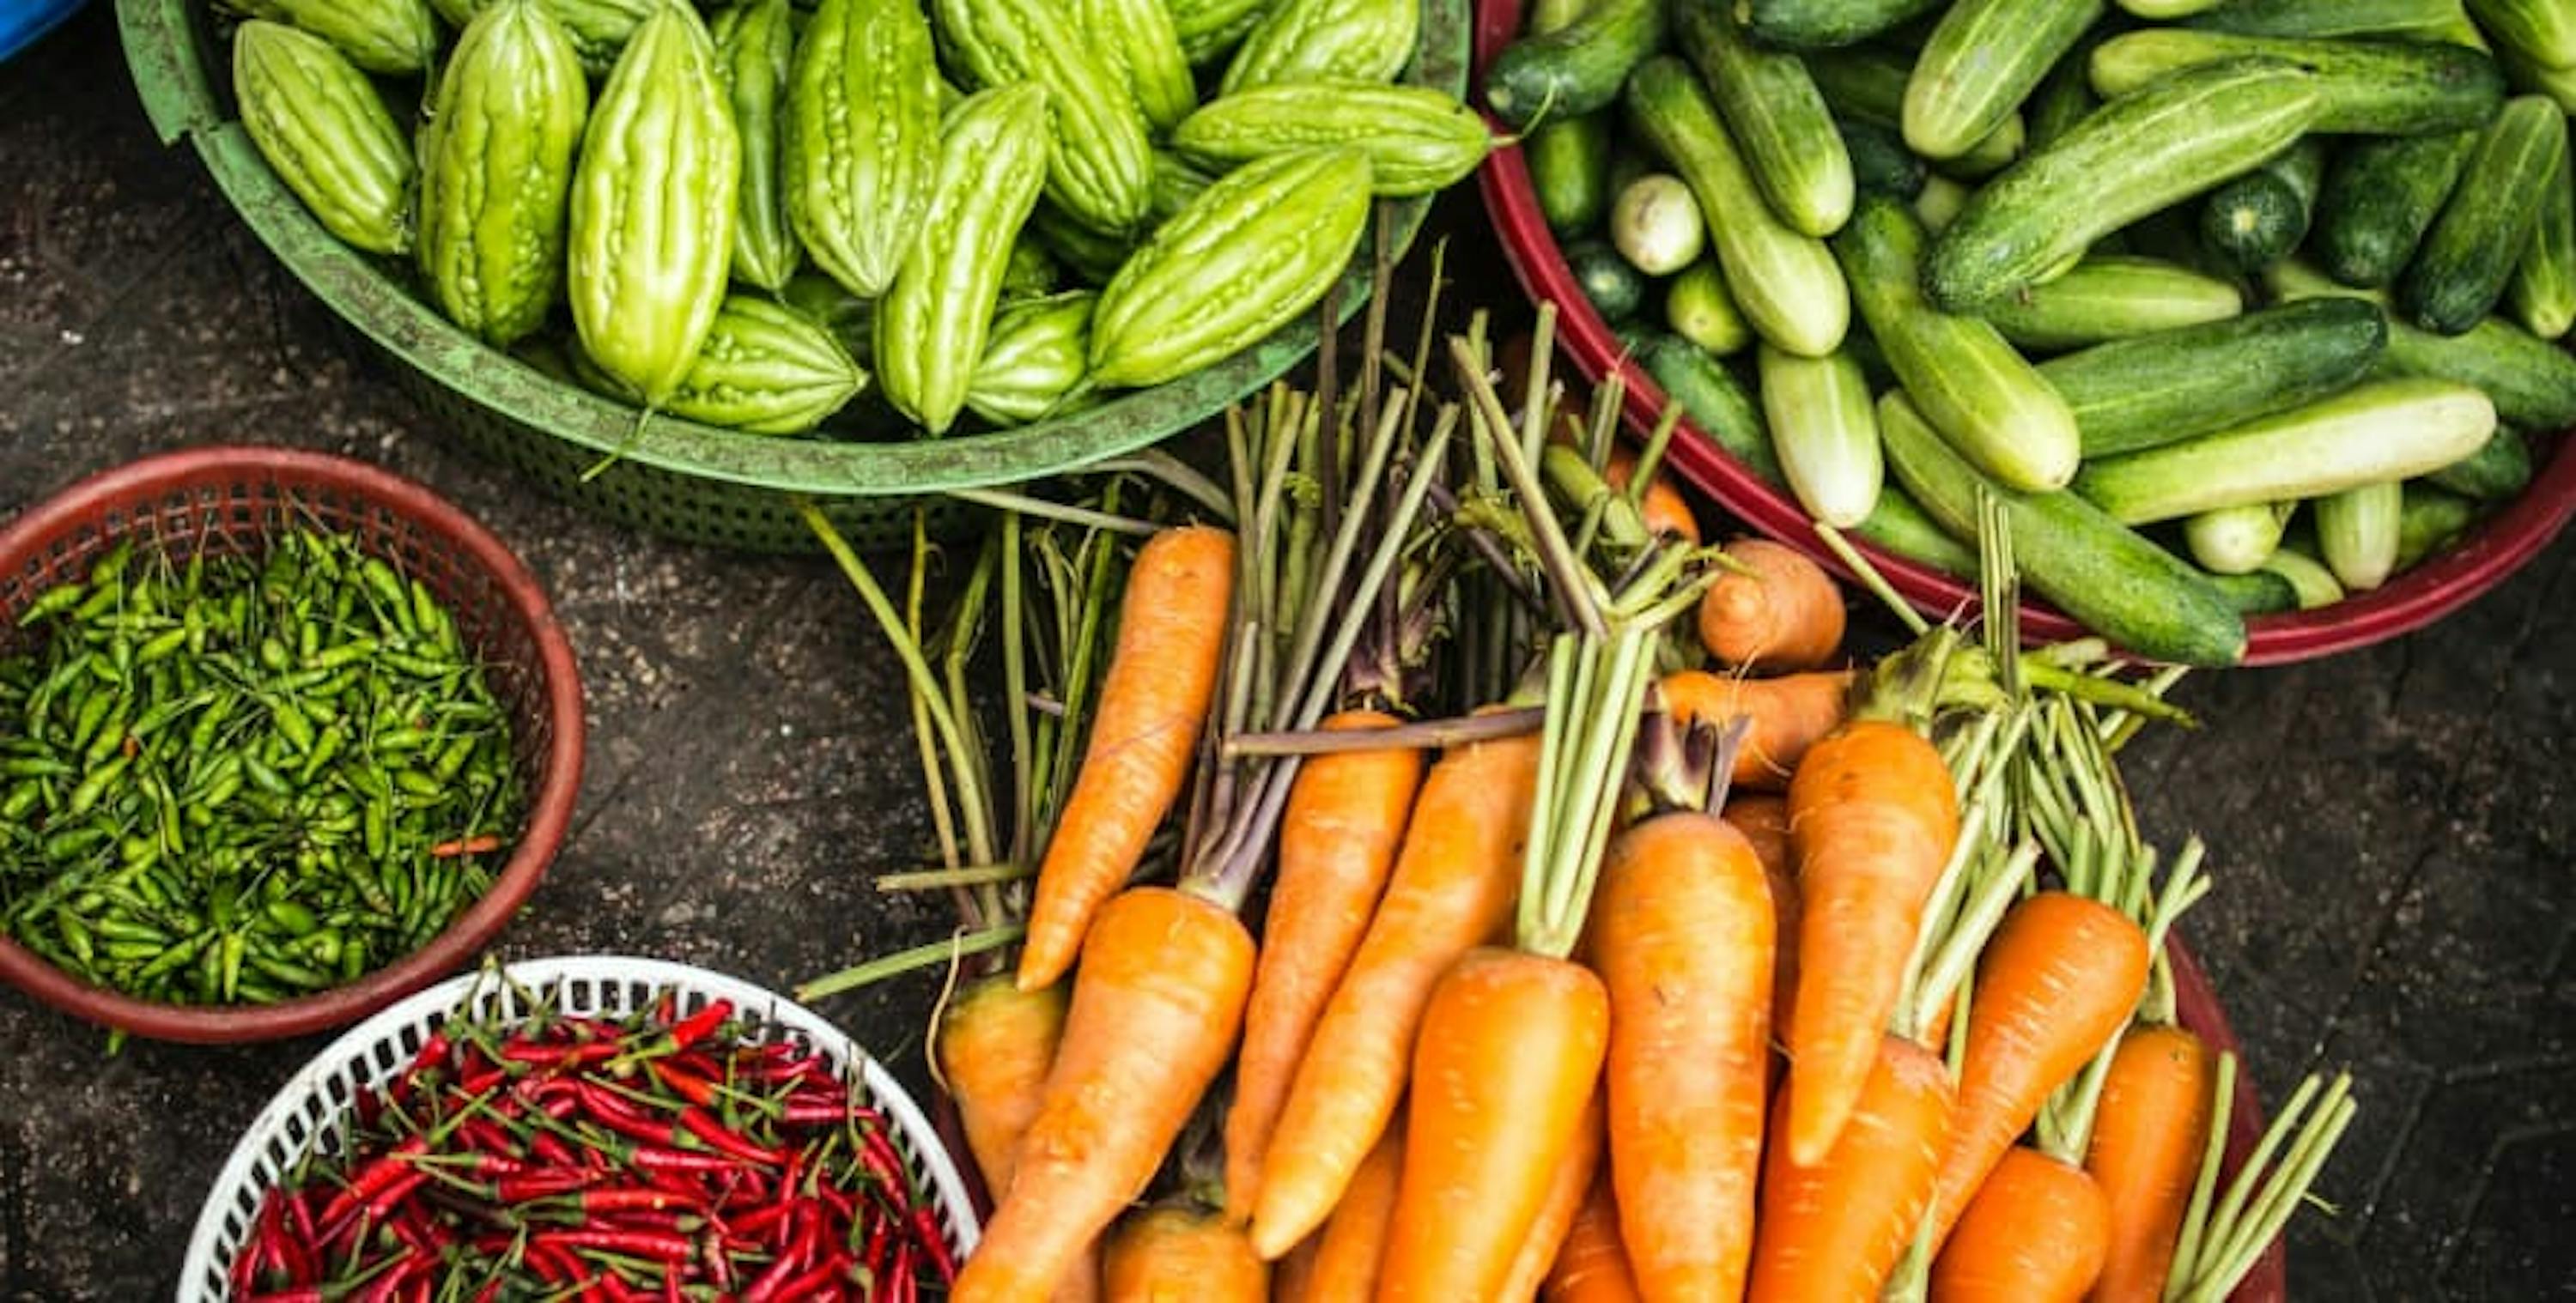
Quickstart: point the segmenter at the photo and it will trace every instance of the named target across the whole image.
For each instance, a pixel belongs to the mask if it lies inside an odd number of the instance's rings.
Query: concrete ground
[[[505,958],[604,950],[691,960],[780,989],[853,960],[938,936],[940,913],[871,892],[869,874],[916,861],[929,836],[893,666],[837,576],[815,561],[760,559],[676,545],[598,524],[458,449],[234,219],[193,154],[151,138],[101,3],[0,72],[0,519],[79,477],[154,450],[227,438],[318,447],[367,458],[423,480],[478,515],[520,553],[549,588],[582,660],[593,739],[578,819],[562,857],[498,949]],[[2151,836],[2167,845],[2196,830],[2210,841],[2219,891],[2182,928],[2218,983],[2268,1098],[2310,1069],[2351,1067],[2364,1110],[2291,1242],[2298,1298],[2520,1300],[2576,1294],[2576,963],[2576,753],[2576,545],[2562,541],[2509,583],[2434,631],[2314,665],[2193,677],[2179,696],[2209,722],[2198,734],[2150,734],[2128,763]],[[0,992],[0,1298],[50,1300],[166,1297],[201,1200],[240,1129],[324,1038],[225,1050],[134,1044],[111,1058],[98,1030]],[[823,1007],[920,1087],[919,1031],[932,991],[917,980]],[[1451,266],[1470,282],[1507,283],[1471,200],[1450,202],[1446,224],[1463,232]]]

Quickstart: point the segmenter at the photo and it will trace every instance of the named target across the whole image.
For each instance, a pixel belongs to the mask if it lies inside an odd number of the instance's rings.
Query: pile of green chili
[[[448,612],[426,587],[339,533],[282,532],[265,554],[173,557],[158,549],[120,545],[80,580],[48,590],[22,612],[17,652],[0,659],[0,929],[72,974],[146,1000],[195,1004],[272,1002],[342,984],[422,946],[489,888],[523,813],[507,718]]]

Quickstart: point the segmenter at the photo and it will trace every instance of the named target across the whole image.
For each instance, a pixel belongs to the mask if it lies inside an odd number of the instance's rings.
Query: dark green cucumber
[[[1769,484],[1784,485],[1785,479],[1758,409],[1742,385],[1726,367],[1687,340],[1658,331],[1644,331],[1634,340],[1631,354],[1670,401],[1675,402],[1698,429]]]
[[[1523,156],[1541,212],[1552,230],[1562,236],[1590,232],[1602,224],[1611,198],[1610,176],[1614,114],[1605,110],[1572,118],[1546,122],[1531,132],[1523,143]]]
[[[2203,201],[2202,232],[2212,247],[2243,271],[2253,273],[2288,255],[2304,238],[2309,228],[2325,160],[2325,147],[2311,136],[2262,167],[2220,186]]]
[[[2074,411],[2085,458],[2115,455],[2207,434],[2253,418],[2302,405],[2354,384],[2381,354],[2389,335],[2385,318],[2374,306],[2358,300],[2322,298],[2259,310],[2237,317],[2112,341],[2044,362],[2038,370]]]
[[[2509,427],[2499,426],[2492,437],[2476,452],[2458,462],[2428,474],[2425,479],[2440,487],[2479,500],[2501,500],[2517,495],[2528,485],[2534,470],[2531,452],[2523,436]]]
[[[2400,509],[2397,566],[2407,570],[2434,553],[2448,548],[2476,521],[2480,508],[2474,501],[2421,481],[2406,483]]]
[[[1882,549],[1956,578],[1973,579],[1979,566],[1975,552],[1950,534],[1912,497],[1895,483],[1883,483],[1870,516],[1847,531]]]
[[[2106,8],[2101,0],[1957,0],[1940,19],[1911,72],[1902,111],[1902,132],[1910,148],[1935,162],[1960,157],[2005,123]]]
[[[2028,149],[2038,149],[2058,139],[2102,103],[2090,86],[2088,64],[2091,48],[2099,41],[2090,35],[2060,59],[2041,82],[2024,109]]]
[[[2229,665],[2242,659],[2246,638],[2243,620],[2233,603],[2197,570],[2070,492],[2017,493],[1986,480],[1946,445],[1900,392],[1881,399],[1880,424],[1890,468],[1928,514],[1957,539],[1975,538],[1980,489],[1993,493],[2005,512],[2023,582],[2089,628],[2141,657],[2193,665]]]
[[[2386,362],[2399,373],[2454,380],[2475,386],[2490,396],[2502,423],[2530,430],[2560,430],[2576,423],[2576,356],[2499,317],[2488,317],[2463,335],[2443,336],[2390,317]],[[2384,299],[2333,282],[2295,260],[2286,260],[2269,270],[2265,280],[2274,293],[2288,300],[2324,296],[2357,297],[2384,307]]]
[[[2288,579],[2272,571],[2258,569],[2250,573],[2235,575],[2203,574],[2209,584],[2238,611],[2245,615],[2273,614],[2298,609],[2299,592]]]
[[[1855,187],[1853,168],[1824,101],[1800,56],[1756,45],[1714,4],[1684,3],[1671,19],[1673,42],[1703,76],[1728,131],[1771,209],[1793,229],[1820,239],[1833,234],[1850,215]]]
[[[2212,9],[2185,19],[2183,27],[2243,35],[2304,38],[2397,37],[2432,40],[2460,18],[2460,0],[2332,0],[2326,4],[2310,0],[2230,0]]]
[[[2331,161],[2319,196],[2313,254],[2327,274],[2349,285],[2368,287],[2390,284],[2409,261],[2449,195],[2481,134],[2473,130],[2420,136],[2359,139],[2348,143]]]
[[[1922,192],[1928,172],[1925,162],[1906,148],[1899,134],[1879,124],[1845,118],[1836,122],[1859,192],[1889,195],[1910,201]]]
[[[2492,58],[2480,51],[2445,43],[2318,39],[2253,36],[2172,28],[2149,28],[2117,36],[2094,49],[2090,64],[2093,88],[2107,98],[2119,98],[2178,71],[2232,58],[2276,57],[2306,68],[2315,78],[2324,103],[2312,129],[2323,132],[2404,135],[2461,130],[2483,126],[2494,117],[2505,96],[2504,76]]]
[[[2089,255],[2062,275],[1980,309],[1980,314],[2017,346],[2048,350],[2079,348],[2111,340],[2235,317],[2244,310],[2243,295],[2233,283],[2166,260],[2127,255]]]
[[[1839,117],[1871,123],[1902,134],[1904,103],[1913,68],[1902,53],[1876,45],[1813,54],[1806,59],[1810,73],[1829,106]],[[1986,176],[2010,164],[2022,151],[2029,135],[2023,117],[2016,112],[1962,155],[1942,162],[1943,169],[1967,177]]]
[[[2398,283],[2398,302],[2416,324],[2441,334],[2461,335],[2486,317],[2501,298],[2513,267],[2529,244],[2540,210],[2538,196],[2568,150],[2567,118],[2552,101],[2537,95],[2513,99],[2480,139],[2449,199]]]
[[[2260,165],[2306,132],[2321,104],[2312,75],[2278,59],[2243,59],[2198,66],[2106,104],[2048,147],[2034,152],[1979,190],[1936,243],[1926,268],[1925,288],[1935,303],[1954,311],[1971,310],[2036,284],[2072,261],[2103,235]]]
[[[1940,6],[1943,0],[1741,0],[1734,8],[1754,36],[1767,43],[1789,49],[1814,50],[1852,45],[1891,30]]]
[[[2539,209],[2533,234],[2508,283],[2508,298],[2515,319],[2538,337],[2554,340],[2566,335],[2576,323],[2576,178],[2567,149],[2562,147],[2554,170],[2536,200]]]
[[[1563,251],[1568,267],[1585,296],[1606,323],[1617,325],[1634,317],[1642,309],[1647,291],[1647,279],[1605,239],[1582,239],[1566,246]]]
[[[1601,0],[1566,27],[1516,40],[1494,58],[1487,71],[1484,88],[1487,104],[1515,129],[1526,127],[1543,113],[1551,117],[1586,114],[1613,103],[1632,70],[1662,46],[1666,33],[1665,0]]]

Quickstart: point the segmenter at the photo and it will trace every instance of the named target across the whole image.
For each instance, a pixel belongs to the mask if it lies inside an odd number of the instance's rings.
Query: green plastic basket
[[[1028,483],[1124,454],[1188,430],[1302,362],[1315,346],[1315,323],[1306,317],[1215,367],[1166,385],[1130,393],[1083,412],[1004,431],[900,442],[850,442],[751,435],[660,416],[638,428],[633,409],[571,385],[484,345],[445,320],[387,263],[346,246],[327,233],[268,167],[237,120],[229,85],[229,58],[204,0],[117,0],[125,53],[147,113],[166,145],[189,140],[234,208],[294,275],[387,357],[403,388],[464,442],[566,500],[617,523],[687,540],[762,551],[808,551],[815,543],[792,504],[811,499],[862,546],[895,545],[908,535],[912,508],[942,492]],[[1410,80],[1462,94],[1466,83],[1469,29],[1468,0],[1424,0],[1424,24]],[[1397,250],[1409,247],[1430,206],[1427,198],[1392,204]],[[1366,302],[1371,286],[1365,250],[1340,290],[1344,320]]]

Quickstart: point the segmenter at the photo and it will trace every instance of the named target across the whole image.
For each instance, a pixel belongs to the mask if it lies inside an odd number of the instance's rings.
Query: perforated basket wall
[[[219,1175],[194,1228],[177,1291],[179,1303],[210,1303],[231,1298],[226,1276],[265,1194],[313,1148],[340,1142],[355,1101],[408,1063],[435,1028],[460,1007],[474,1017],[511,1019],[529,1012],[527,993],[549,998],[561,1012],[613,1017],[635,1012],[670,990],[681,1017],[719,998],[731,1001],[760,1041],[786,1040],[827,1057],[854,1089],[858,1102],[880,1109],[893,1125],[895,1143],[951,1247],[961,1259],[974,1247],[980,1231],[960,1174],[928,1120],[892,1076],[843,1033],[811,1011],[760,986],[691,965],[619,956],[571,956],[508,965],[504,982],[487,973],[460,976],[392,1005],[337,1040],[297,1072],[253,1121]]]

